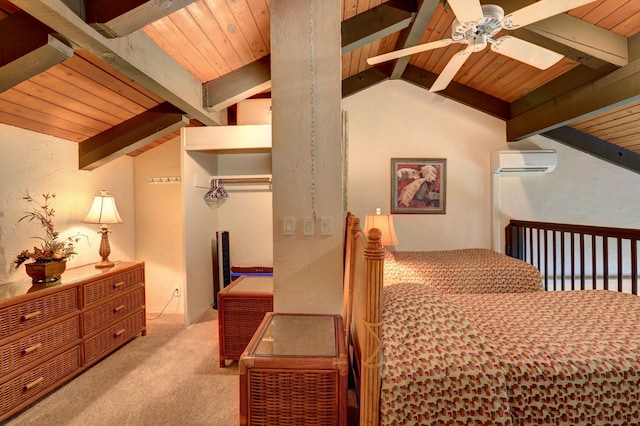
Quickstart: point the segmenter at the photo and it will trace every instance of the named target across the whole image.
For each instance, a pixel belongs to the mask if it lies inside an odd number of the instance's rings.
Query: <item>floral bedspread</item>
[[[429,285],[400,283],[384,287],[383,336],[383,377],[381,393],[381,421],[383,425],[463,424],[532,425],[640,425],[640,297],[600,290],[573,292],[542,292],[507,294],[444,294]]]
[[[415,251],[397,252],[385,251],[384,268],[384,285],[400,282],[417,282],[426,283],[437,288],[444,293],[476,293],[535,292],[543,290],[540,272],[533,265],[491,250],[478,248],[474,249],[448,250],[444,251]]]
[[[594,290],[588,291],[531,293],[527,294],[445,295],[485,336],[499,359],[506,377],[511,414],[515,424],[574,425],[594,424],[599,425],[640,425],[640,297],[610,291]]]
[[[381,425],[458,425],[479,424],[511,425],[505,377],[498,359],[487,344],[483,336],[434,288],[420,284],[396,284],[384,288],[383,327],[383,366],[381,390]]]

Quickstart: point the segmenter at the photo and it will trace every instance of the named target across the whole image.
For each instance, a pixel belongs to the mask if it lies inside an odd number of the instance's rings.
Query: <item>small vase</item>
[[[32,284],[49,284],[59,282],[61,275],[65,270],[66,266],[66,260],[61,261],[41,262],[35,262],[24,265],[27,273],[32,279]]]

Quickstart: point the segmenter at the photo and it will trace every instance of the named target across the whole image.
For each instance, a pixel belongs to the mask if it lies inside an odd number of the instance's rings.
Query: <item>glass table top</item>
[[[255,356],[320,356],[333,357],[337,356],[335,329],[335,317],[328,315],[298,315],[274,314],[271,318],[261,337],[254,353]]]

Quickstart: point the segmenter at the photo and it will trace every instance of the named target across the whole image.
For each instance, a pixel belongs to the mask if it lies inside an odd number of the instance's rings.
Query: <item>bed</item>
[[[361,232],[358,218],[348,217],[345,250],[345,314],[352,363],[359,403],[361,425],[414,424],[546,424],[567,425],[590,424],[640,424],[640,298],[634,295],[604,290],[560,292],[533,291],[511,292],[446,292],[441,288],[422,282],[384,282],[385,253],[380,244],[380,232],[373,228],[367,237]]]
[[[392,251],[384,250],[384,281],[385,285],[397,282],[416,282],[425,283],[437,288],[446,293],[489,293],[512,292],[531,292],[543,290],[542,278],[538,269],[533,265],[488,249],[478,248],[435,251]]]

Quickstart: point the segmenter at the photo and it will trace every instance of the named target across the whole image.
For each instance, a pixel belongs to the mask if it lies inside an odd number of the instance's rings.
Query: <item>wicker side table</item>
[[[221,368],[226,366],[226,360],[239,360],[265,315],[265,313],[273,311],[273,278],[268,276],[242,276],[234,281],[218,293],[219,337],[219,362]]]
[[[345,347],[342,317],[335,315],[316,315],[267,313],[239,362],[240,384],[240,424],[285,426],[311,424],[324,426],[335,425],[346,426],[347,415],[348,360]]]

